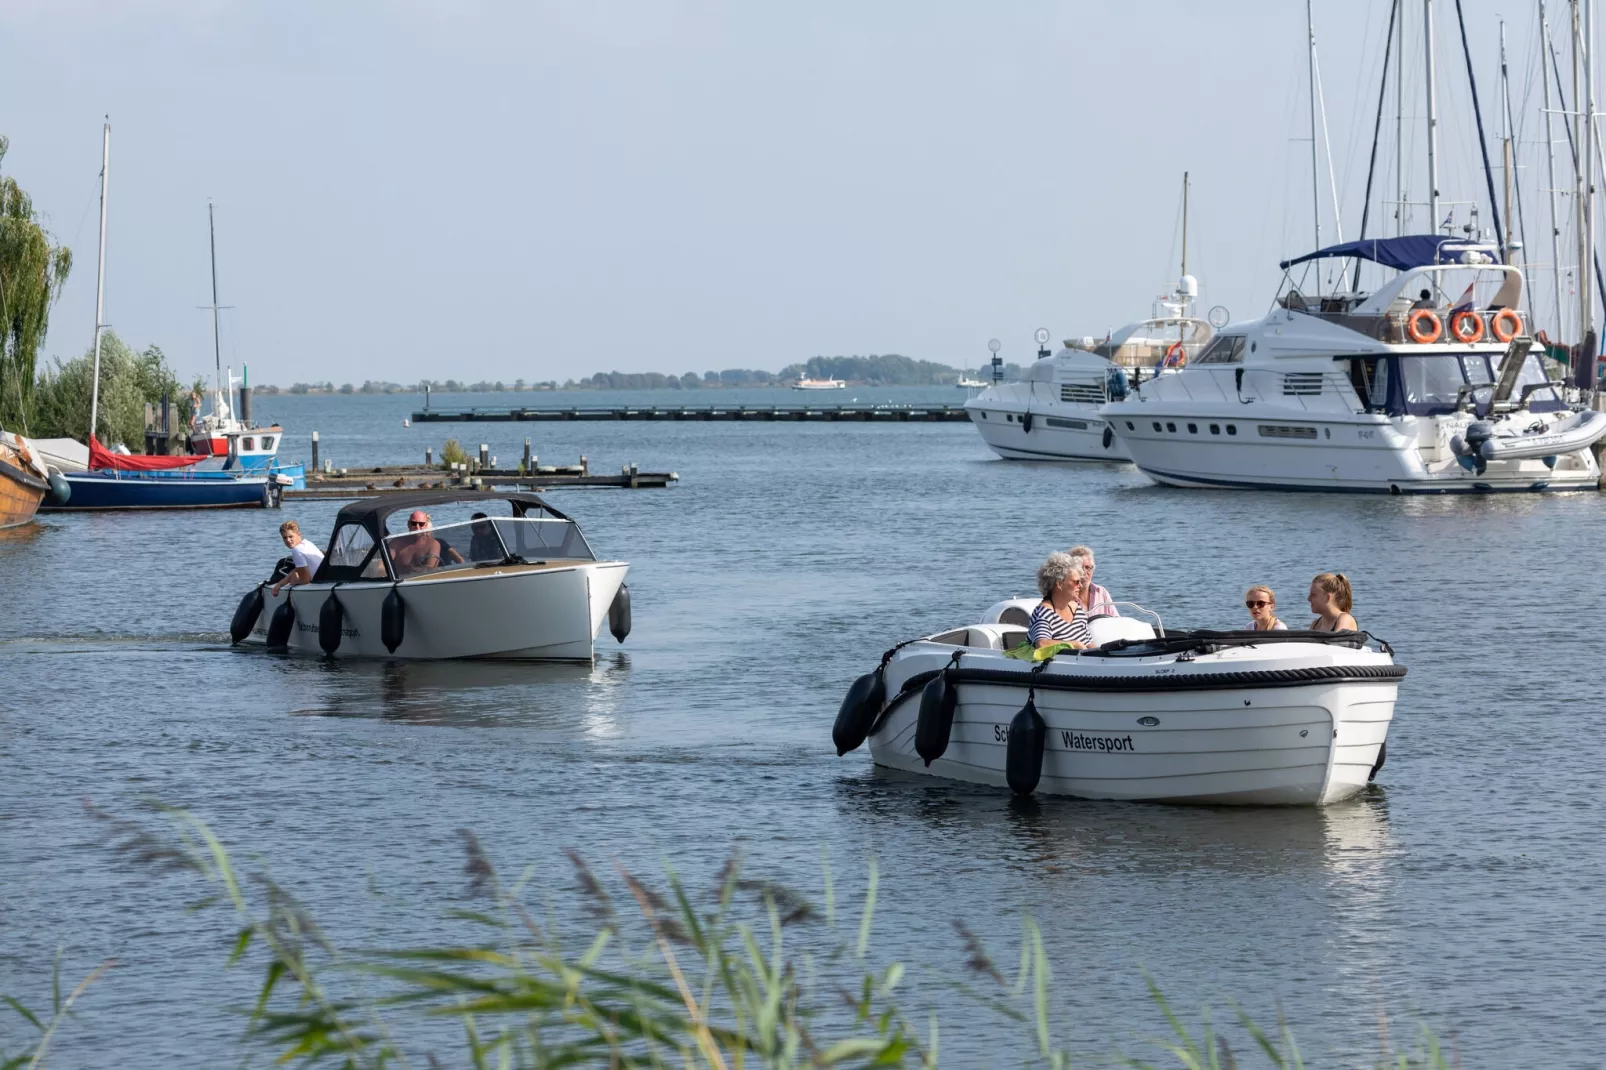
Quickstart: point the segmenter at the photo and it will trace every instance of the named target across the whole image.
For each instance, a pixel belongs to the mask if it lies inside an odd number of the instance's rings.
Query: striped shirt
[[[1028,640],[1033,647],[1045,639],[1057,642],[1075,642],[1091,646],[1092,640],[1086,616],[1080,606],[1074,606],[1074,620],[1066,621],[1048,602],[1042,602],[1034,610],[1029,621]]]

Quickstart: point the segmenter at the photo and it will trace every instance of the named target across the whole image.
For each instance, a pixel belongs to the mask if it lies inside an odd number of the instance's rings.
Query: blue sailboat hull
[[[71,488],[71,495],[65,506],[42,505],[42,511],[76,511],[147,509],[267,508],[271,503],[268,474],[238,474],[231,472],[128,472],[87,471],[62,473]]]

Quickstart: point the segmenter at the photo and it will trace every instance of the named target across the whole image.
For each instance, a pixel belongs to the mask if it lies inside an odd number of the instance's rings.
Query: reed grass
[[[906,1008],[927,1003],[904,962],[877,963],[872,950],[879,877],[871,861],[862,890],[841,900],[827,864],[819,903],[786,886],[744,875],[739,855],[731,854],[711,886],[692,887],[667,865],[657,887],[620,865],[601,875],[578,851],[567,852],[575,883],[561,906],[579,925],[538,916],[527,906],[531,875],[507,883],[474,833],[461,829],[467,907],[448,912],[474,939],[424,947],[375,949],[343,946],[330,938],[293,894],[262,871],[242,876],[225,846],[205,822],[184,810],[160,808],[157,821],[91,809],[110,847],[132,864],[199,877],[207,895],[193,906],[226,912],[231,940],[226,966],[261,971],[253,1005],[243,1009],[243,1047],[285,1065],[360,1068],[465,1065],[481,1070],[534,1067],[689,1068],[935,1067],[943,1062],[942,1032],[935,1014],[920,1022]],[[969,1032],[983,1015],[1019,1030],[1026,1063],[1062,1070],[1072,1065],[1071,1051],[1057,1034],[1053,976],[1038,925],[1026,916],[1012,977],[962,921],[952,925],[966,968],[959,978],[920,971],[933,985],[962,994],[976,1015],[947,1028]],[[1141,1043],[1160,1063],[1116,1054],[1095,1059],[1099,1065],[1225,1070],[1251,1065],[1301,1070],[1305,1065],[1286,1021],[1268,1033],[1236,1008],[1242,1055],[1203,1013],[1198,1027],[1182,1021],[1151,977],[1148,990],[1172,1034]],[[20,1055],[0,1055],[0,1070],[42,1066],[58,1028],[110,963],[101,964],[63,998],[57,965],[49,1018],[34,1014],[11,996],[3,1001],[33,1033]],[[1426,1031],[1415,1051],[1395,1052],[1385,1044],[1377,1066],[1404,1070],[1450,1066]]]

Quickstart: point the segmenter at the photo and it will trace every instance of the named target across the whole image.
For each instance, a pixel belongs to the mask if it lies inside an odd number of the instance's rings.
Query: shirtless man
[[[389,539],[389,555],[397,576],[404,576],[439,567],[443,564],[440,541],[428,533],[432,522],[429,515],[421,510],[414,510],[407,520],[408,534]]]

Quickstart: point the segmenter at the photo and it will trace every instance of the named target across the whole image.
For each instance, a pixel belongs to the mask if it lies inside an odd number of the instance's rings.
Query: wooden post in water
[[[588,462],[586,455],[581,455],[579,460],[581,471],[581,475],[585,476],[589,475]]]
[[[311,461],[313,472],[319,471],[319,432],[315,430],[311,434]]]
[[[481,443],[479,447],[479,466],[481,470],[490,467],[489,450],[488,444]]]
[[[533,472],[531,448],[531,441],[529,437],[525,437],[523,447],[523,471],[527,474]]]
[[[426,446],[426,457],[425,462],[427,468],[433,465],[432,453],[433,455],[432,447]]]

